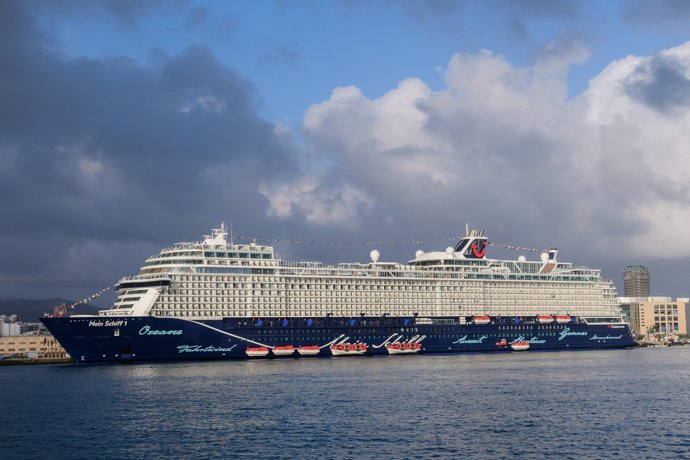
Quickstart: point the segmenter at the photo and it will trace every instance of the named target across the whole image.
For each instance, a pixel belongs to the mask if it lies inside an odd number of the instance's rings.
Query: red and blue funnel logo
[[[485,255],[487,244],[487,240],[474,240],[471,244],[465,254],[465,257],[472,258],[483,258]]]

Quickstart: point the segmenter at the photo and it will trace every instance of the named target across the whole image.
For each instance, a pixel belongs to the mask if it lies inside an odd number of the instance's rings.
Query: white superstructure
[[[147,259],[138,275],[120,280],[118,298],[112,309],[100,313],[106,316],[149,316],[218,319],[225,317],[255,318],[391,316],[444,317],[465,317],[475,315],[507,316],[568,315],[589,318],[610,318],[620,316],[615,289],[610,279],[603,279],[599,270],[557,261],[557,250],[545,251],[539,261],[486,259],[487,240],[482,231],[472,230],[453,248],[438,252],[417,252],[414,259],[406,263],[379,262],[379,251],[372,251],[370,263],[349,263],[328,266],[315,262],[287,262],[279,259],[272,247],[253,244],[235,244],[228,242],[226,228],[222,226],[201,242],[176,244]]]

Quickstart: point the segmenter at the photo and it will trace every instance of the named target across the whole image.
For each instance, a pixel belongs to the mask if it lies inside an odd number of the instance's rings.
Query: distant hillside
[[[10,315],[15,314],[19,316],[22,321],[31,322],[36,322],[45,312],[52,313],[54,307],[62,304],[71,305],[75,302],[71,300],[52,298],[54,299],[0,299],[0,315]],[[102,308],[86,304],[80,304],[75,309],[71,310],[71,314],[93,314]]]

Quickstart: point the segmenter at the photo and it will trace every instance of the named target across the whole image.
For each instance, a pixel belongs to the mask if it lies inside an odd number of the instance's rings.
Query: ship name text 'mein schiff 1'
[[[512,351],[628,347],[636,345],[628,324],[622,321],[612,281],[603,279],[599,270],[557,261],[557,249],[542,253],[540,261],[487,259],[488,240],[482,231],[468,229],[457,245],[438,252],[417,251],[414,259],[406,263],[380,262],[378,250],[371,251],[369,263],[343,263],[333,266],[312,262],[290,262],[281,260],[270,246],[228,242],[224,224],[199,243],[178,243],[147,259],[138,275],[121,279],[117,285],[118,297],[112,308],[91,316],[51,316],[41,320],[77,363],[283,357],[393,355],[479,351]]]

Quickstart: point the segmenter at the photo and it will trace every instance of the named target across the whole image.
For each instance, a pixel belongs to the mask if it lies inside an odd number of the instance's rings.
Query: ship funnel
[[[466,224],[466,230],[465,235],[454,248],[455,253],[459,255],[462,258],[481,259],[485,258],[485,253],[488,241],[483,230],[475,229],[471,229]]]

